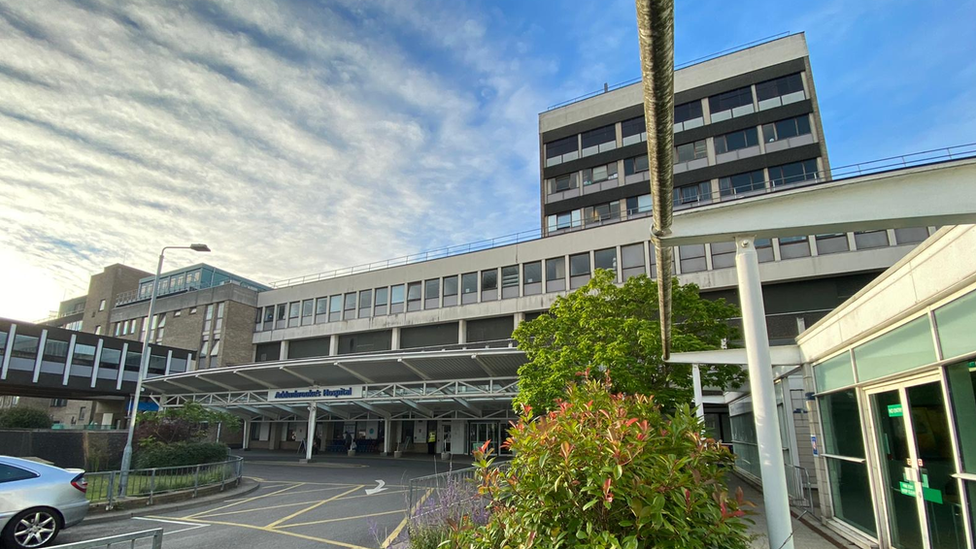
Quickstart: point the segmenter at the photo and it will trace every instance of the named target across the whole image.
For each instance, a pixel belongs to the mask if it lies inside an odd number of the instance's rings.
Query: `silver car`
[[[86,496],[87,481],[82,470],[60,468],[14,457],[0,456],[0,540],[4,549],[35,549],[51,544],[61,530],[79,523],[87,514],[89,503]]]

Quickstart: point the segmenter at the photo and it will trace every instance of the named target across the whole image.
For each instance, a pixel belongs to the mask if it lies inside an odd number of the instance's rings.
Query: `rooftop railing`
[[[790,36],[795,33],[784,31],[784,32],[771,36],[736,46],[701,57],[675,65],[675,71],[680,70],[715,59],[719,57],[754,47]],[[641,77],[638,77],[611,85],[605,84],[603,89],[587,93],[562,102],[551,105],[546,108],[546,112],[579,102],[621,88],[641,82]]]
[[[725,192],[712,192],[699,194],[694,197],[676,197],[674,210],[681,210],[808,186],[855,177],[976,157],[976,142],[894,156],[832,168],[828,171],[809,172],[801,178],[787,177],[757,182],[748,189],[731,187]],[[542,229],[534,229],[469,243],[444,247],[391,259],[270,282],[270,286],[275,289],[417,263],[515,244],[537,240],[544,237]],[[604,216],[597,219],[568,227],[558,226],[552,235],[584,229],[624,220],[616,216]],[[646,210],[634,210],[633,213],[642,213]]]

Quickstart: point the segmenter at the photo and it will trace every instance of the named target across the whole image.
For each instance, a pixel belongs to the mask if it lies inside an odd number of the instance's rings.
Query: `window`
[[[445,307],[458,305],[459,280],[457,275],[453,276],[445,277],[443,279],[443,306]]]
[[[548,232],[582,226],[581,210],[576,210],[548,216],[547,221]]]
[[[620,219],[620,204],[618,200],[610,203],[591,207],[584,208],[584,215],[585,223],[589,225],[598,224],[614,219]]]
[[[806,135],[811,133],[811,128],[808,114],[763,125],[762,130],[765,142],[769,143],[802,135]]]
[[[16,358],[35,359],[37,355],[39,343],[38,337],[18,333],[15,336],[11,356]]]
[[[711,116],[713,122],[730,118],[737,115],[746,114],[753,112],[752,106],[753,100],[751,87],[747,87],[741,88],[718,94],[710,97],[709,101]]]
[[[440,279],[429,279],[424,282],[424,292],[425,296],[424,309],[431,309],[439,307],[440,301]]]
[[[614,149],[616,148],[616,138],[615,125],[609,125],[582,133],[581,137],[582,145],[582,156],[587,156]]]
[[[316,304],[315,315],[323,315],[328,313],[328,297],[321,297],[316,299]]]
[[[710,244],[712,260],[712,268],[715,269],[729,268],[734,266],[735,262],[736,246],[736,242],[714,242]]]
[[[180,309],[176,309],[178,310],[175,310],[173,315],[174,317],[178,317],[181,316],[182,312],[182,310]]]
[[[463,274],[461,277],[462,304],[476,303],[478,294],[478,274],[473,272]]]
[[[66,407],[68,403],[67,399],[57,398],[53,398],[55,399],[51,399],[50,406],[57,408]]]
[[[187,314],[196,314],[197,312],[197,308],[196,306],[189,308],[189,313]]]
[[[641,196],[627,198],[626,202],[627,212],[628,216],[634,215],[651,211],[652,205],[651,194],[639,195]]]
[[[623,271],[623,280],[625,281],[631,277],[645,274],[645,252],[643,243],[638,243],[621,247],[621,259]]]
[[[72,363],[75,365],[86,367],[90,367],[94,365],[95,352],[96,350],[95,346],[91,345],[76,343],[73,354]],[[19,340],[20,335],[16,336]],[[87,371],[90,375],[90,370]]]
[[[185,273],[180,274],[175,276],[173,283],[173,289],[183,289],[185,278]]]
[[[804,161],[782,165],[769,168],[770,179],[772,183],[773,187],[807,181],[818,181],[817,161],[814,159]]]
[[[608,180],[617,178],[617,163],[615,162],[609,164],[585,169],[583,171],[583,184],[584,186]]]
[[[12,482],[36,478],[38,475],[27,470],[16,467],[10,465],[0,464],[0,483]]]
[[[743,130],[729,133],[715,137],[715,142],[716,154],[721,154],[751,147],[758,146],[758,130],[754,127]]]
[[[854,234],[855,242],[857,249],[866,249],[882,247],[887,247],[889,243],[887,232],[888,231],[882,230],[877,231],[855,232]]]
[[[616,276],[617,266],[617,252],[616,248],[607,248],[609,249],[598,250],[594,252],[594,267],[597,269],[603,269],[612,270]]]
[[[121,332],[121,328],[123,323],[114,323],[114,329],[113,327],[114,335],[115,337],[119,337]],[[129,323],[125,320],[125,324]]]
[[[679,252],[681,272],[686,273],[705,271],[707,267],[705,256],[705,246],[702,244],[695,244],[693,245],[687,245],[679,246]]]
[[[403,312],[405,296],[405,285],[401,284],[396,286],[391,287],[391,304],[390,313],[396,313]]]
[[[774,255],[772,241],[770,238],[754,239],[754,246],[757,252],[759,263],[774,261]]]
[[[388,297],[388,288],[375,288],[374,297],[374,313],[377,315],[384,315],[387,313]]]
[[[809,240],[807,236],[795,236],[791,237],[783,237],[779,238],[780,257],[784,260],[800,257],[806,257],[811,255]]]
[[[549,193],[551,194],[577,188],[578,186],[577,172],[570,172],[572,173],[562,175],[555,178],[549,179],[547,180],[549,187]]]
[[[804,90],[801,76],[799,73],[790,75],[763,82],[756,85],[756,92],[757,98],[760,103],[760,109],[773,107],[803,99],[805,98],[803,94]],[[791,96],[792,101],[783,101],[769,102],[768,100],[784,97],[785,96]]]
[[[532,262],[524,264],[523,269],[525,284],[530,284],[542,282],[542,265],[541,261]]]
[[[279,327],[284,327],[280,323],[285,320],[286,312],[286,304],[277,304],[277,310],[276,319],[279,323]]]
[[[647,138],[645,118],[642,116],[621,122],[622,145],[625,146],[641,142],[645,142]]]
[[[675,207],[680,205],[706,203],[710,201],[711,197],[711,183],[706,181],[701,183],[690,185],[681,186],[673,189],[673,202]]]
[[[334,295],[330,296],[329,309],[329,321],[332,322],[341,320],[342,310],[342,295]]]
[[[698,141],[677,145],[674,150],[674,158],[673,163],[677,164],[707,157],[706,139]]]
[[[96,335],[100,335],[102,330],[100,325],[98,325],[95,327],[94,334]]]
[[[833,233],[831,234],[824,234],[816,235],[817,250],[819,255],[823,255],[849,251],[849,245],[846,233]]]
[[[571,289],[575,289],[585,284],[590,279],[590,257],[589,253],[583,253],[570,256],[570,285]]]
[[[370,317],[370,310],[372,306],[372,290],[364,290],[359,292],[359,318]]]
[[[828,394],[818,398],[823,428],[823,451],[828,473],[828,485],[833,497],[835,517],[861,530],[874,535],[876,530],[867,466],[862,460],[865,456],[864,442],[861,431],[861,414],[854,389],[849,389]],[[855,458],[852,460],[838,459],[832,456]]]
[[[158,287],[157,296],[163,295],[169,292],[169,277],[164,277],[159,280]]]
[[[98,310],[99,311],[104,311],[106,306],[106,301],[105,299],[101,299],[99,303]]]
[[[631,175],[642,172],[648,171],[648,159],[647,154],[631,158],[629,158],[624,160],[625,171],[625,175]]]
[[[924,227],[895,229],[895,238],[898,245],[913,243],[919,243],[928,238],[928,229]]]
[[[157,344],[161,343],[164,336],[167,316],[163,313],[154,317],[153,335],[153,339]]]
[[[498,273],[497,269],[493,269],[489,270],[481,271],[481,289],[482,301],[497,299],[498,277]]]
[[[354,319],[356,316],[357,294],[354,292],[344,294],[343,299],[343,320],[347,320]]]
[[[577,135],[574,135],[545,144],[546,158],[546,167],[579,158],[579,144]]]
[[[674,109],[674,131],[677,132],[701,126],[704,121],[702,104],[700,100],[696,100],[685,104],[676,105]]]
[[[519,265],[511,265],[513,266],[501,267],[502,299],[514,297],[518,297],[519,293]]]
[[[300,302],[294,302],[289,304],[289,318],[294,319],[299,317],[301,304]],[[212,312],[213,305],[208,305],[207,312],[207,318],[209,319]]]
[[[765,178],[762,170],[755,171],[723,178],[719,179],[721,196],[730,196],[765,189]]]
[[[313,305],[314,307],[314,301],[310,299],[302,301],[302,314],[303,318],[309,318],[313,316],[314,310]],[[223,305],[223,303],[220,304]]]
[[[271,323],[274,319],[274,306],[266,306],[264,309],[264,323]],[[320,299],[320,302],[325,301],[322,299]]]

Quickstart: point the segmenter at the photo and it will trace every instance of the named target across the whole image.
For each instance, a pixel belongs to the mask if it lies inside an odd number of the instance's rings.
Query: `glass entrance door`
[[[900,549],[963,549],[967,547],[962,518],[954,501],[959,499],[957,484],[952,475],[956,472],[947,412],[940,381],[936,380],[869,393],[875,426],[891,545]]]
[[[469,443],[470,452],[479,449],[486,441],[491,441],[490,447],[494,450],[494,454],[497,455],[498,447],[498,422],[491,422],[489,423],[469,423]]]

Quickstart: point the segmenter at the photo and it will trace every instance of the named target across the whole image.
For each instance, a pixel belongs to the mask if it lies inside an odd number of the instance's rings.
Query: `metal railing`
[[[787,177],[753,182],[748,189],[731,186],[723,191],[703,193],[690,197],[676,197],[674,204],[675,211],[821,184],[850,178],[896,170],[976,157],[976,142],[974,142],[862,162],[809,173],[801,177]],[[417,263],[541,239],[545,236],[540,228],[464,244],[449,246],[386,260],[276,281],[269,284],[272,288],[282,288],[312,282]],[[580,230],[598,225],[627,220],[615,215],[576,225],[557,227],[553,235]],[[644,210],[638,210],[627,215],[644,214]]]
[[[775,35],[760,39],[706,55],[701,57],[677,64],[673,67],[676,71],[709,61],[719,57],[747,49],[783,38],[787,37],[793,34],[789,31],[785,31]],[[569,105],[624,87],[641,82],[641,77],[637,77],[612,85],[605,84],[603,89],[587,93],[565,101],[551,105],[546,108],[546,112]]]
[[[409,479],[408,486],[408,504],[407,508],[408,518],[415,517],[436,512],[446,506],[472,500],[479,497],[476,484],[476,473],[478,469],[473,467]],[[510,461],[497,462],[493,465],[502,472],[510,466]]]
[[[812,511],[814,503],[811,484],[808,471],[804,467],[786,464],[787,489],[791,505],[801,510],[800,517]]]
[[[123,544],[127,544],[130,549],[135,549],[138,541],[149,540],[151,549],[162,549],[163,533],[163,528],[157,528],[155,529],[110,536],[89,540],[53,546],[49,549],[89,549],[104,548],[109,549],[114,546]]]
[[[192,496],[196,497],[199,489],[211,486],[220,485],[222,491],[228,484],[239,484],[243,474],[243,457],[233,456],[222,462],[184,466],[130,470],[125,498],[147,497],[150,506],[157,495],[181,491],[192,491]],[[87,497],[93,503],[105,503],[110,510],[121,499],[118,493],[121,471],[85,473],[88,481]]]

